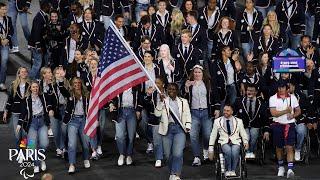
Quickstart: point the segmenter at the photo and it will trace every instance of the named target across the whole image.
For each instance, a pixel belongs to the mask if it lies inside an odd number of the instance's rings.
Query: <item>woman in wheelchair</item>
[[[236,101],[235,112],[235,116],[243,120],[243,124],[248,136],[249,142],[249,148],[244,158],[248,159],[248,158],[252,159],[256,158],[255,153],[258,138],[260,133],[260,128],[263,133],[263,139],[268,140],[269,138],[269,132],[267,131],[269,124],[268,118],[266,113],[267,111],[267,107],[264,101],[257,97],[258,87],[254,84],[246,84],[246,93],[244,97],[240,98]]]
[[[214,146],[219,132],[219,136],[218,143],[221,145],[222,151],[225,157],[226,167],[226,171],[225,175],[230,177],[231,176],[236,176],[236,170],[240,155],[240,145],[242,142],[247,150],[249,147],[247,134],[244,128],[242,120],[233,116],[233,108],[229,105],[225,105],[223,111],[223,116],[219,118],[215,119],[212,132],[211,133],[209,143],[209,159],[213,161],[214,155]]]

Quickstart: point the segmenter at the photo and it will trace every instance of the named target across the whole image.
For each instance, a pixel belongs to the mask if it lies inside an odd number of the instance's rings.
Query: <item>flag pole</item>
[[[142,69],[146,74],[148,78],[152,83],[159,94],[163,94],[162,93],[155,83],[155,82],[151,77],[150,75],[140,61],[136,55],[126,41],[120,33],[118,29],[117,29],[115,25],[111,20],[110,23],[112,25],[108,27],[114,28],[113,29],[114,31],[129,52],[133,55],[135,59],[138,63]],[[179,119],[179,116],[173,111],[171,106],[168,104],[167,104],[169,109],[176,118]],[[183,127],[181,123],[179,120],[180,125]]]
[[[157,91],[161,94],[162,93],[155,83],[155,81],[153,80],[148,72],[142,64],[138,58],[129,45],[124,38],[120,33],[119,30],[118,30],[113,22],[114,21],[110,21],[111,25],[111,29],[112,27],[114,31],[117,35],[126,48],[134,57],[136,61],[140,66],[146,74],[148,78],[152,83],[155,87]]]

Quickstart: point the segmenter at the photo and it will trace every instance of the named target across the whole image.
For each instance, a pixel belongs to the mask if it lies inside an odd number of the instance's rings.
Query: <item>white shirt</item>
[[[171,61],[166,61],[162,60],[164,68],[165,73],[167,77],[167,79],[169,83],[173,82],[172,78],[171,77],[172,72],[168,67],[168,66],[170,62]]]
[[[76,103],[76,105],[74,113],[76,115],[84,115],[84,113],[83,100],[81,96],[80,101],[79,99]]]
[[[234,77],[234,70],[230,60],[229,58],[225,64],[224,63],[227,74],[227,85],[230,85],[234,83],[235,82]]]
[[[19,88],[21,96],[24,97],[25,93],[25,84],[19,84]]]
[[[287,109],[288,106],[291,106],[293,110],[291,113],[292,114],[294,113],[294,109],[300,106],[297,99],[295,95],[291,94],[290,93],[290,97],[284,98],[285,99],[279,98],[277,94],[276,94],[269,98],[269,106],[270,108],[274,108],[278,111],[282,111]],[[288,115],[286,114],[283,115],[278,117],[273,117],[273,121],[282,124],[286,124],[293,123],[295,122],[295,118],[288,120]]]
[[[248,23],[248,25],[252,26],[253,22],[253,15],[254,11],[250,12],[248,12],[245,8],[245,12],[247,13]]]
[[[31,96],[32,100],[32,115],[38,115],[43,113],[43,106],[41,101],[39,97],[38,96],[34,98],[32,97]]]
[[[68,62],[71,63],[73,62],[75,54],[76,48],[76,41],[75,40],[71,38],[70,41],[69,53]]]
[[[216,12],[217,14],[218,7],[215,8],[217,9],[215,9],[210,17],[208,17],[208,28],[212,28],[212,27],[214,24],[216,19],[215,18]]]
[[[191,109],[201,109],[199,108],[206,109],[208,107],[207,104],[207,90],[205,85],[203,81],[196,81],[196,82],[192,89],[192,100]]]
[[[150,0],[137,0],[137,3],[142,4],[149,4],[150,2]]]
[[[288,8],[288,16],[290,17],[292,13],[293,9],[293,5],[292,4],[294,3],[293,0],[292,1],[292,3],[291,3],[287,1],[286,0],[286,4]],[[290,4],[291,4],[291,5],[290,6]]]
[[[154,68],[155,68],[155,65],[153,64],[151,69],[148,69],[146,68],[147,71],[150,76],[150,77],[153,81],[154,82],[155,82],[156,76]],[[154,86],[151,80],[149,80],[145,82],[145,90],[146,90],[150,87],[154,87]]]
[[[122,95],[122,106],[120,107],[134,107],[133,100],[132,88],[128,88],[130,89],[125,90]]]

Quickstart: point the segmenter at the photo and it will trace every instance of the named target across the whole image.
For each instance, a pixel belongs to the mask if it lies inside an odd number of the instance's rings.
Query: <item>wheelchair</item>
[[[227,177],[225,173],[226,173],[224,156],[221,148],[221,144],[217,143],[216,142],[215,149],[215,170],[216,178],[219,180],[238,179],[242,179],[242,180],[247,178],[247,171],[245,155],[245,149],[243,145],[244,144],[241,144],[240,149],[240,153],[239,160],[236,172],[237,176],[235,176]]]
[[[311,155],[311,151],[310,138],[309,130],[307,130],[306,137],[304,139],[301,149],[301,157],[300,162],[304,162],[305,164],[309,165]]]
[[[256,153],[256,161],[257,161],[259,165],[263,165],[265,164],[265,160],[266,156],[265,158],[266,148],[266,141],[264,140],[262,131],[260,129],[260,134],[258,140],[257,138],[257,143],[256,148],[257,146]]]

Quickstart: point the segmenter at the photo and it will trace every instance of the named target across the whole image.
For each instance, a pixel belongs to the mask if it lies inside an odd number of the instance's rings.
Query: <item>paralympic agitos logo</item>
[[[19,167],[22,169],[19,172],[20,175],[23,176],[24,179],[26,179],[34,177],[33,169],[34,165],[34,161],[44,161],[46,158],[44,149],[9,149],[9,160],[12,161],[16,161],[19,163]],[[31,168],[33,170],[28,170],[29,167],[29,169]]]

